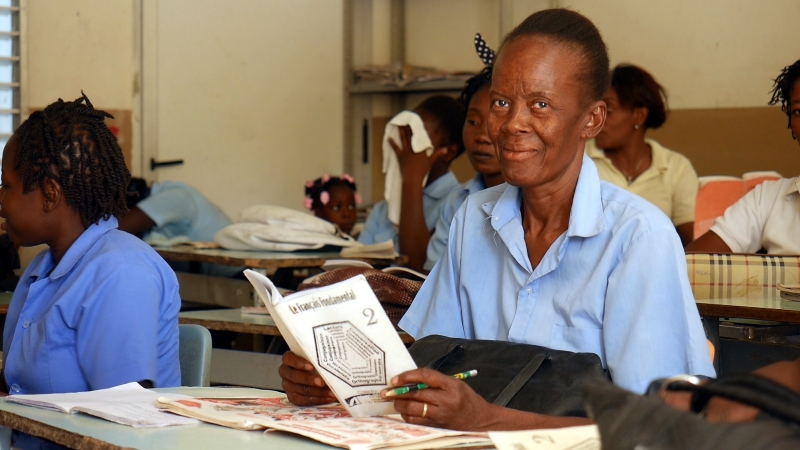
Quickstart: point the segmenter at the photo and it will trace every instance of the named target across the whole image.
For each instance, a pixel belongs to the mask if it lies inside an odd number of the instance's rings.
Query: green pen
[[[422,390],[428,388],[427,384],[421,383],[416,384],[410,384],[399,387],[387,392],[385,397],[391,397],[405,394],[413,391]],[[465,372],[454,374],[453,377],[459,379],[463,379],[477,376],[478,371],[473,369]]]

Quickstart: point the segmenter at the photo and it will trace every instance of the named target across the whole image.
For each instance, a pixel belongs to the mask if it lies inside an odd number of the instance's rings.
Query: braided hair
[[[785,67],[774,81],[774,86],[771,92],[771,98],[768,104],[773,105],[780,104],[783,112],[786,113],[789,119],[788,127],[791,128],[791,113],[790,100],[792,88],[797,80],[800,79],[800,59],[791,65]]]
[[[356,184],[350,175],[346,174],[341,177],[332,177],[326,175],[313,181],[306,182],[305,189],[305,193],[304,206],[308,209],[313,211],[317,208],[322,208],[329,200],[324,199],[333,188],[339,186],[343,186],[349,188],[355,193],[356,203],[360,203],[360,197],[357,192]]]
[[[492,66],[490,65],[485,67],[480,72],[466,81],[465,86],[460,94],[459,99],[464,109],[467,110],[473,96],[485,85],[491,82],[492,70]]]
[[[104,122],[104,118],[113,118],[110,114],[96,109],[82,91],[82,97],[72,102],[66,102],[61,99],[49,105],[42,111],[34,112],[15,132],[19,139],[15,168],[23,181],[23,192],[29,193],[38,185],[46,199],[45,184],[46,179],[55,179],[63,189],[66,203],[78,211],[83,225],[87,227],[114,216],[124,215],[128,210],[126,206],[126,191],[130,178],[130,174],[125,164],[121,150],[114,136]]]

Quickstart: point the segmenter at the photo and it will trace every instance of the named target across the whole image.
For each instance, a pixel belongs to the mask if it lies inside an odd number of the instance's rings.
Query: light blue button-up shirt
[[[476,176],[461,186],[457,189],[453,190],[445,200],[442,206],[439,218],[436,224],[435,230],[429,242],[427,250],[427,258],[423,268],[426,270],[431,270],[435,264],[441,257],[447,246],[449,235],[450,225],[458,209],[467,197],[486,188],[482,174],[477,174]]]
[[[399,326],[416,338],[437,334],[460,338],[502,340],[546,346],[554,349],[597,354],[617,385],[635,392],[643,392],[651,380],[683,373],[712,376],[714,372],[699,315],[689,285],[684,253],[673,225],[663,213],[647,201],[599,179],[596,168],[589,158],[584,156],[571,210],[568,228],[550,247],[537,267],[532,267],[527,253],[521,215],[521,193],[518,188],[505,184],[469,196],[457,213],[451,227],[447,250],[428,278]]]
[[[90,226],[69,248],[59,263],[55,266],[50,250],[43,251],[29,265],[14,292],[6,319],[3,337],[3,365],[5,378],[13,394],[32,394],[77,392],[101,389],[136,381],[151,380],[156,387],[177,387],[181,383],[178,348],[178,315],[180,304],[177,280],[174,273],[154,250],[133,235],[117,230],[117,219],[112,218]]]
[[[135,205],[140,209],[156,224],[143,238],[148,242],[148,234],[156,233],[167,238],[173,238],[177,236],[187,236],[193,241],[213,241],[215,233],[232,223],[222,210],[208,200],[195,189],[185,183],[167,181],[153,184],[150,195]]]
[[[394,241],[395,250],[399,251],[399,239],[397,227],[388,218],[388,205],[385,200],[375,204],[365,223],[364,230],[358,235],[358,241],[368,245],[384,242],[390,239]],[[459,187],[458,179],[449,171],[425,187],[423,191],[423,210],[427,228],[432,231],[435,227],[444,201],[453,190]]]

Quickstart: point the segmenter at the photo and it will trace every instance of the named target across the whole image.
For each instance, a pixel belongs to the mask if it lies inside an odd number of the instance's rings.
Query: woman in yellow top
[[[622,64],[614,68],[611,75],[611,86],[603,97],[607,107],[607,120],[602,130],[597,136],[594,143],[587,144],[586,153],[596,164],[600,178],[625,189],[646,199],[661,209],[673,222],[684,246],[693,240],[695,204],[698,187],[698,178],[690,162],[685,156],[665,148],[652,139],[645,139],[646,129],[656,129],[665,122],[667,115],[665,91],[648,72],[634,65]]]

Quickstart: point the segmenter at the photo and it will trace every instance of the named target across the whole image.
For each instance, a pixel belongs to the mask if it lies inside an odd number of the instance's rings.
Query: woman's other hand
[[[286,393],[289,401],[295,405],[304,406],[324,404],[338,401],[333,394],[322,378],[316,371],[311,363],[288,350],[283,356],[281,365],[279,368],[279,373],[282,379],[282,388]]]

